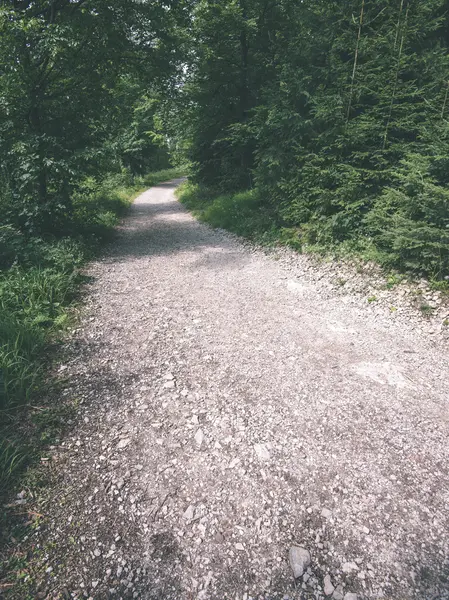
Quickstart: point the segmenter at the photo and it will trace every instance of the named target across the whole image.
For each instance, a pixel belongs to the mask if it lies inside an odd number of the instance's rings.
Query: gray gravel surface
[[[90,267],[86,315],[60,368],[67,382],[64,394],[81,400],[81,417],[70,435],[52,450],[57,475],[50,508],[51,526],[38,529],[34,534],[46,552],[46,571],[37,597],[248,600],[301,599],[448,599],[448,346],[443,336],[424,334],[421,326],[373,306],[359,295],[333,290],[318,266],[311,273],[289,253],[269,255],[195,221],[174,199],[175,182],[156,187],[139,197],[108,255]]]

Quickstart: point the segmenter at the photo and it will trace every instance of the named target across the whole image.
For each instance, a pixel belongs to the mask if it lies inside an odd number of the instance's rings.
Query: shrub
[[[189,183],[180,187],[178,193],[181,202],[196,213],[200,219],[208,223],[214,227],[227,229],[239,235],[250,238],[257,237],[273,228],[273,213],[266,205],[259,193],[255,190],[244,191],[239,193],[216,196],[212,191],[193,184]]]
[[[449,273],[449,190],[437,182],[431,174],[432,160],[427,157],[412,155],[402,161],[394,176],[397,185],[386,187],[375,203],[373,209],[366,217],[365,223],[376,244],[388,257],[392,264],[415,271],[431,274],[437,279],[442,278]]]
[[[24,247],[24,237],[22,233],[10,225],[0,226],[0,269],[10,268],[20,256]]]

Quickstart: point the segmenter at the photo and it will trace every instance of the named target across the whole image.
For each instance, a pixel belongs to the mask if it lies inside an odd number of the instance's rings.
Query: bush
[[[22,233],[9,224],[4,226],[0,226],[0,270],[11,267],[14,263],[19,258],[23,251],[24,245],[24,238]]]
[[[413,155],[402,161],[394,175],[396,186],[386,187],[375,203],[373,209],[366,217],[365,223],[377,247],[382,250],[391,264],[414,271],[430,274],[438,280],[449,274],[449,191],[445,186],[439,185],[430,173],[432,164],[431,158]]]

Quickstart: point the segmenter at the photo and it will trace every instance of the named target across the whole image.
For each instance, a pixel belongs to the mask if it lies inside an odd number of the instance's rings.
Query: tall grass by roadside
[[[114,228],[125,213],[130,203],[143,189],[164,181],[182,176],[186,169],[179,168],[161,171],[137,178],[119,175],[111,176],[99,184],[93,179],[84,181],[73,198],[73,213],[64,224],[61,237],[45,238],[24,235],[20,230],[9,225],[0,226],[0,499],[32,456],[38,452],[40,443],[48,441],[48,436],[41,431],[47,427],[41,415],[46,414],[52,419],[52,409],[41,411],[39,423],[28,419],[30,412],[26,409],[31,400],[42,394],[49,357],[47,350],[50,342],[56,342],[61,331],[71,322],[71,307],[77,295],[82,279],[81,268],[114,233]]]
[[[247,190],[239,193],[218,195],[211,190],[189,182],[184,182],[176,191],[179,200],[201,220],[208,223],[214,227],[226,229],[238,235],[252,239],[260,238],[276,228],[277,223],[275,214],[261,197],[256,190]]]
[[[375,240],[368,236],[362,236],[341,242],[318,241],[310,233],[308,225],[293,227],[284,221],[278,210],[265,198],[257,188],[237,193],[219,194],[204,186],[186,182],[177,188],[178,199],[201,220],[216,228],[222,228],[263,245],[273,246],[281,245],[290,247],[297,251],[342,259],[356,259],[362,262],[372,261],[384,268],[386,272],[407,274],[412,277],[418,273],[412,266],[399,260],[394,248],[387,251],[378,247]],[[449,278],[441,279],[441,271],[437,270],[417,274],[428,276],[432,288],[449,293]]]

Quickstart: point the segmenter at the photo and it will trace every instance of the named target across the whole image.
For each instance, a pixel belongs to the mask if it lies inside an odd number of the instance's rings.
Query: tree
[[[173,59],[173,30],[177,13],[168,2],[127,0],[74,0],[3,1],[0,10],[0,148],[4,158],[0,175],[9,190],[10,208],[17,225],[29,231],[44,231],[57,228],[69,210],[72,191],[83,176],[102,172],[113,158],[118,146],[112,142],[135,117],[133,106],[145,92],[148,96],[151,81],[168,73]]]

